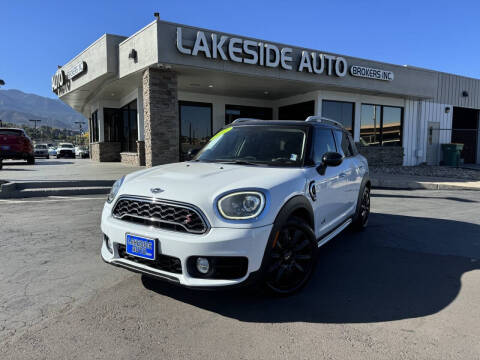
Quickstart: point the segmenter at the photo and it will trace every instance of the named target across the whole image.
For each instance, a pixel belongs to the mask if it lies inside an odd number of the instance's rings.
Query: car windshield
[[[60,147],[65,148],[73,148],[73,145],[71,144],[60,144]]]
[[[300,126],[261,125],[230,127],[222,130],[215,135],[195,157],[193,161],[208,162],[216,162],[242,164],[277,166],[301,166],[304,158],[306,139],[306,135],[305,128]]]
[[[45,145],[38,144],[40,145],[35,145],[35,149],[47,149],[47,146]]]

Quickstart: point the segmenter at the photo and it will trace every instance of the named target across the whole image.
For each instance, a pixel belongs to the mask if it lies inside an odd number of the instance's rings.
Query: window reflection
[[[403,109],[399,107],[384,106],[380,105],[362,104],[361,111],[360,141],[363,145],[374,146],[401,146],[402,138],[402,113]]]
[[[180,161],[184,161],[187,157],[188,151],[192,149],[200,149],[206,144],[212,135],[212,108],[211,104],[188,102],[180,102]]]
[[[354,103],[350,102],[335,101],[327,100],[322,100],[322,116],[339,122],[349,131],[353,134],[354,114]]]

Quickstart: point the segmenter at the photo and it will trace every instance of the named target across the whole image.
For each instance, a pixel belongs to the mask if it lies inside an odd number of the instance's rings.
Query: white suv
[[[193,288],[211,288],[260,282],[275,293],[290,294],[304,286],[313,271],[319,248],[351,224],[355,229],[363,229],[367,224],[370,210],[370,185],[367,160],[359,154],[349,133],[336,122],[318,117],[311,117],[304,121],[272,121],[240,119],[218,132],[191,161],[163,165],[129,174],[115,182],[103,209],[101,227],[104,237],[101,252],[102,258],[108,263]]]

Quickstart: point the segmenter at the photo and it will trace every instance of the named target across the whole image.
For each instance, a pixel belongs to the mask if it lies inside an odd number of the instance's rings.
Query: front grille
[[[187,205],[182,205],[161,201],[156,201],[131,198],[120,198],[117,202],[112,213],[114,217],[125,221],[152,226],[159,228],[183,232],[196,233],[196,234],[205,233],[208,229],[207,225],[199,213],[195,210]]]
[[[161,254],[156,254],[156,260],[151,260],[145,259],[131,255],[126,252],[126,247],[122,244],[118,244],[117,247],[118,253],[121,258],[132,261],[136,263],[142,264],[156,269],[168,272],[178,274],[182,274],[181,262],[178,258]]]

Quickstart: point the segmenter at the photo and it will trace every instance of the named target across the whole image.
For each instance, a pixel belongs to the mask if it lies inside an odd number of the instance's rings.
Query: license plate
[[[2,150],[10,150],[10,146],[5,145],[3,146],[0,147]]]
[[[151,260],[155,260],[156,250],[156,242],[154,239],[150,239],[128,234],[126,234],[126,252],[131,255]]]

